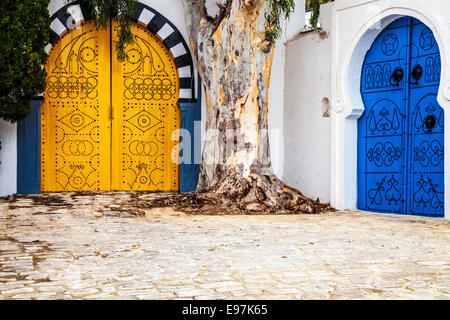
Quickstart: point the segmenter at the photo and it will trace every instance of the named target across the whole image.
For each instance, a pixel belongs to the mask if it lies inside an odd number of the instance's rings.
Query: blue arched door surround
[[[444,217],[444,112],[437,100],[441,69],[440,52],[433,33],[425,24],[414,18],[402,17],[393,22],[381,32],[366,55],[363,65],[361,77],[361,93],[365,108],[364,113],[358,121],[358,208],[364,210],[405,214]]]

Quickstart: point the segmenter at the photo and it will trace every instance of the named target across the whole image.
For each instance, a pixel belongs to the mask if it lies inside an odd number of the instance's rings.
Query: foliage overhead
[[[335,1],[333,0],[306,0],[306,9],[311,10],[312,12],[310,19],[310,24],[312,28],[317,29],[318,27],[319,18],[320,14],[320,7],[321,5],[327,3]]]
[[[118,35],[119,40],[116,44],[116,49],[119,60],[123,61],[126,57],[124,50],[125,45],[133,43],[133,36],[130,27],[133,17],[134,7],[137,0],[81,0],[89,5],[92,9],[92,15],[95,17],[97,28],[101,27],[106,28],[110,17],[113,16],[119,24]],[[266,28],[265,32],[266,40],[272,45],[280,35],[282,30],[281,25],[281,17],[288,18],[293,11],[295,6],[294,0],[267,0],[269,3],[269,11],[266,15]],[[232,0],[228,0],[226,5],[219,5],[225,12]]]
[[[281,22],[281,17],[288,19],[290,15],[294,10],[295,6],[294,0],[269,0],[269,11],[265,14],[266,21],[265,36],[267,41],[272,45],[280,36],[282,31]]]
[[[133,43],[133,36],[131,30],[131,22],[133,21],[133,17],[136,0],[80,0],[80,2],[87,3],[91,10],[91,15],[95,18],[96,28],[106,28],[109,24],[109,19],[112,17],[118,22],[119,26],[117,30],[117,36],[118,40],[116,44],[116,50],[118,61],[124,61],[126,57],[125,46]]]
[[[0,62],[0,75],[0,118],[12,122],[20,121],[27,117],[31,109],[31,100],[45,90],[46,80],[46,73],[43,67],[46,57],[45,46],[49,43],[50,23],[49,13],[47,7],[50,0],[0,0]]]
[[[0,81],[0,118],[13,122],[25,119],[29,114],[31,107],[30,101],[37,95],[45,90],[46,80],[46,73],[43,67],[46,57],[45,46],[49,43],[50,25],[49,13],[47,8],[50,0],[1,0],[0,5],[1,14],[0,21],[0,61],[4,62],[0,67],[2,77]],[[78,0],[87,4],[91,9],[92,15],[95,19],[97,28],[107,28],[111,16],[118,22],[116,50],[118,59],[122,61],[127,57],[124,49],[127,44],[133,43],[133,35],[131,31],[131,26],[136,0]],[[288,18],[293,11],[295,4],[294,0],[269,0],[269,9],[265,16],[266,20],[266,39],[272,45],[280,35],[282,30],[280,21],[282,17]],[[321,2],[328,0],[308,0]],[[65,0],[69,3],[73,1]]]

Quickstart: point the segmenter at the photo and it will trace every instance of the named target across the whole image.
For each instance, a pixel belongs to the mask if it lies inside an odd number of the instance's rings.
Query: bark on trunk
[[[303,197],[301,193],[286,186],[274,176],[270,160],[270,152],[268,136],[268,95],[273,55],[273,49],[265,39],[265,15],[268,9],[268,0],[224,0],[222,9],[217,19],[208,17],[203,0],[182,0],[184,6],[194,60],[201,77],[205,92],[207,111],[205,144],[202,159],[198,191],[213,194],[218,197],[223,197],[247,211],[259,211],[288,212],[299,211],[311,213],[318,210],[314,202]]]

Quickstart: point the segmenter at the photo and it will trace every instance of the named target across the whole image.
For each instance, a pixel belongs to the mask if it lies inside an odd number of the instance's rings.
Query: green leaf
[[[281,23],[281,16],[289,20],[290,14],[294,11],[295,5],[294,0],[269,0],[269,9],[265,16],[266,20],[265,35],[267,41],[272,44],[279,38],[282,32]]]
[[[126,45],[132,44],[134,40],[131,30],[131,23],[133,20],[134,9],[136,4],[136,0],[80,0],[85,3],[91,8],[91,13],[94,18],[97,29],[103,28],[107,28],[111,16],[117,21],[119,25],[117,29],[117,37],[118,41],[115,48],[118,60],[123,62],[126,58],[126,54],[125,49]]]
[[[2,12],[0,19],[0,59],[0,72],[1,76],[0,81],[0,118],[12,122],[22,120],[28,116],[31,108],[30,101],[37,95],[45,90],[46,74],[43,67],[46,57],[45,46],[49,43],[50,31],[50,19],[48,9],[49,0],[1,0],[0,5],[0,12]]]

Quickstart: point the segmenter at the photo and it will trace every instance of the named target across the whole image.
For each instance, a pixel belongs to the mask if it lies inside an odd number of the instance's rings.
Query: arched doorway
[[[176,130],[180,128],[180,113],[177,103],[180,91],[177,67],[172,54],[160,38],[138,23],[132,24],[132,31],[135,36],[135,43],[126,48],[127,57],[124,62],[118,61],[115,49],[116,23],[112,20],[109,28],[97,30],[93,21],[82,22],[81,27],[65,32],[53,46],[46,64],[48,79],[41,112],[41,191],[115,190],[179,190],[179,174]]]
[[[439,48],[432,32],[425,24],[414,18],[403,17],[394,21],[379,34],[366,56],[363,65],[361,77],[361,93],[365,108],[364,113],[358,121],[358,208],[364,210],[430,216],[444,216],[444,112],[437,100],[440,81],[441,65]]]

